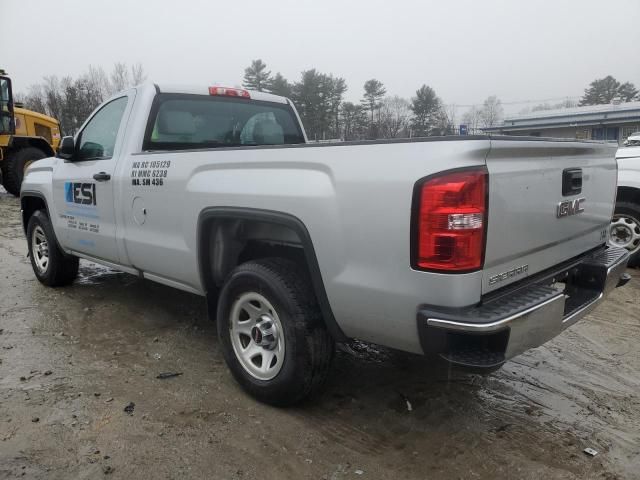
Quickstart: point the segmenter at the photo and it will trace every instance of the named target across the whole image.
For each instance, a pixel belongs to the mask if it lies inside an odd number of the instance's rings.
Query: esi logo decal
[[[64,188],[65,192],[65,201],[68,203],[91,206],[97,206],[96,199],[95,183],[83,183],[65,182]]]

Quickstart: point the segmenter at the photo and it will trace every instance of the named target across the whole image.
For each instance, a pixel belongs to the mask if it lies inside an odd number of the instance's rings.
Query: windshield
[[[304,142],[304,138],[292,108],[286,104],[233,98],[180,94],[159,94],[151,113],[151,120],[145,137],[144,150],[172,150],[242,146],[296,144]]]

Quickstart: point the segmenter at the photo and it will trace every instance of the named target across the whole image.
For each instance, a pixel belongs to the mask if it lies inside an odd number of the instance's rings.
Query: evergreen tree
[[[331,75],[325,76],[324,83],[324,94],[325,106],[328,110],[329,117],[327,126],[330,133],[331,137],[335,138],[340,136],[340,108],[343,100],[343,96],[347,89],[346,81],[342,78],[336,78]]]
[[[343,95],[346,90],[346,83],[343,79],[320,73],[314,69],[302,72],[300,81],[293,85],[292,98],[305,127],[308,137],[315,140],[327,139],[339,135],[339,113]]]
[[[416,92],[416,96],[412,98],[410,107],[413,113],[411,125],[413,136],[428,136],[433,134],[433,130],[438,123],[441,116],[442,109],[442,105],[434,90],[430,86],[422,85]]]
[[[366,133],[367,127],[367,113],[362,105],[358,105],[351,102],[344,102],[341,107],[341,116],[342,138],[346,141],[363,138]]]
[[[292,97],[293,90],[293,86],[278,72],[275,76],[271,81],[268,89],[270,93],[288,98]]]
[[[269,89],[271,80],[271,72],[266,70],[267,66],[260,58],[252,61],[251,65],[245,69],[243,84],[243,87],[253,90],[260,91],[264,91]]]
[[[629,82],[624,82],[626,83],[621,84],[618,90],[618,95],[622,102],[627,102],[632,101],[635,99],[640,99],[639,93],[633,84]]]
[[[374,114],[380,105],[380,101],[386,93],[386,89],[382,83],[376,79],[370,79],[364,83],[364,94],[361,102],[370,112],[370,137],[374,139],[377,135],[377,129],[374,120]]]
[[[307,132],[308,138],[317,140],[322,138],[321,132],[322,114],[321,110],[322,98],[322,75],[314,69],[302,72],[300,81],[293,85],[293,100]]]
[[[632,101],[638,95],[638,91],[632,83],[626,81],[623,85],[610,75],[604,78],[594,80],[586,90],[579,103],[580,106],[587,105],[609,104],[614,100],[618,99],[624,102]]]

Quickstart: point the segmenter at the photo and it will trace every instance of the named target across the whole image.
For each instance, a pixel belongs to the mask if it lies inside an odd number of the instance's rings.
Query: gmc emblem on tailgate
[[[558,203],[557,208],[556,214],[558,218],[580,214],[580,213],[584,212],[584,208],[582,205],[585,201],[585,197],[577,199],[563,201]]]

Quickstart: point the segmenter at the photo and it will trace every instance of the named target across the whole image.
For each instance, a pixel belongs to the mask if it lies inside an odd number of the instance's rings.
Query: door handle
[[[100,172],[93,175],[94,180],[99,181],[106,181],[110,180],[111,176],[111,175],[105,172]]]

